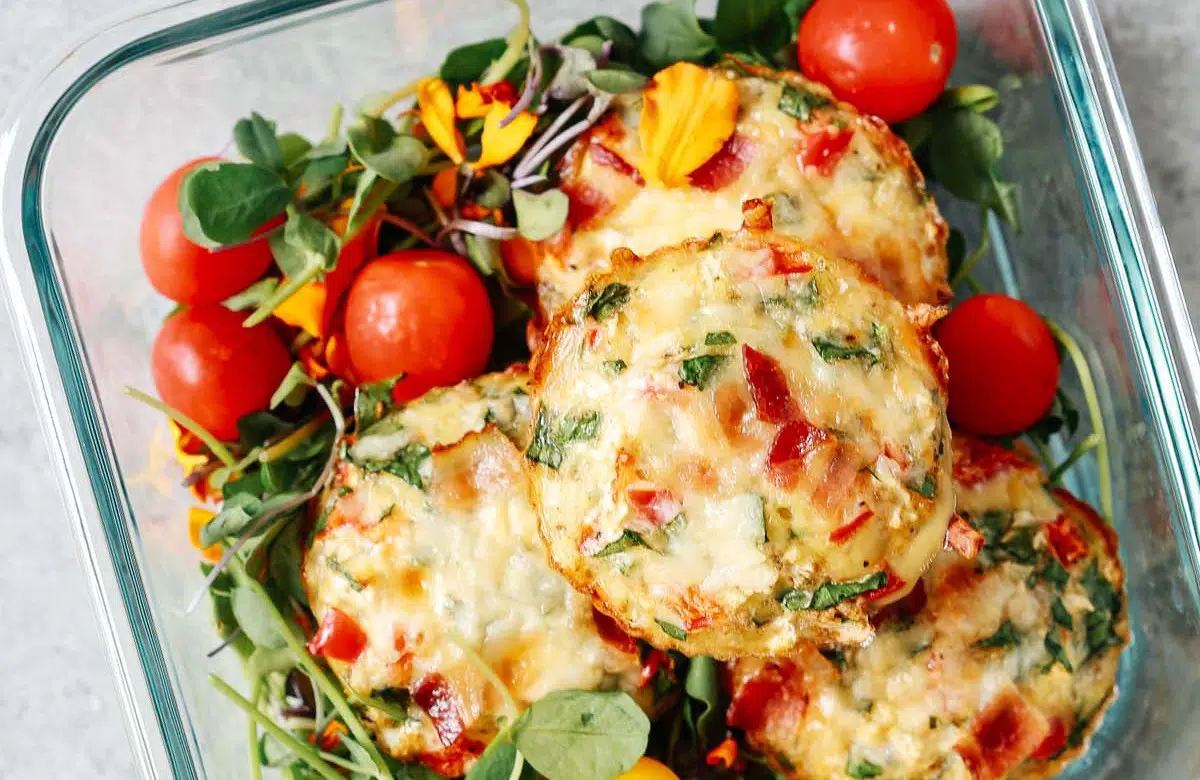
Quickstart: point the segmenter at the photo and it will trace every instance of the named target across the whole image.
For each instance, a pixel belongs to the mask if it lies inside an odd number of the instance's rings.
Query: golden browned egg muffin
[[[555,566],[630,632],[659,647],[724,658],[786,653],[806,640],[860,644],[872,637],[864,606],[902,597],[940,549],[953,508],[944,370],[938,349],[926,331],[938,312],[928,307],[905,308],[852,263],[810,251],[794,239],[748,229],[666,248],[641,261],[630,254],[558,313],[547,329],[547,344],[534,360],[535,427],[526,453],[540,526]]]
[[[506,713],[501,683],[521,707],[552,691],[568,689],[637,690],[640,666],[636,643],[594,612],[590,600],[572,589],[548,564],[528,499],[520,449],[501,430],[522,431],[528,419],[523,371],[515,371],[436,391],[371,427],[341,461],[323,502],[323,515],[302,572],[315,618],[323,624],[334,618],[357,628],[342,633],[360,637],[349,658],[328,658],[333,669],[351,692],[388,705],[367,710],[381,746],[397,758],[422,761],[448,777],[461,774],[501,727],[498,719]]]
[[[941,553],[917,590],[881,614],[875,641],[866,648],[823,652],[810,648],[787,660],[744,660],[731,665],[733,697],[727,720],[746,731],[749,743],[768,757],[784,778],[948,778],[980,780],[1051,777],[1082,750],[1114,694],[1120,651],[1129,639],[1123,603],[1123,578],[1113,531],[1094,511],[1064,491],[1046,489],[1042,470],[1018,456],[985,443],[956,436],[954,450],[959,514],[949,538],[957,549]]]
[[[714,155],[678,185],[654,184],[643,177],[645,151],[639,138],[645,94],[621,97],[612,113],[575,143],[560,165],[561,188],[570,198],[568,225],[560,234],[542,243],[537,274],[543,313],[549,314],[584,287],[588,276],[608,270],[610,253],[621,246],[642,254],[687,239],[707,236],[717,229],[737,229],[742,223],[742,203],[749,198],[772,202],[774,228],[835,254],[858,262],[904,303],[939,303],[949,298],[945,245],[947,229],[906,144],[878,118],[860,115],[851,105],[834,100],[828,89],[799,75],[729,62],[711,71],[736,85],[736,123],[732,134]],[[715,90],[703,84],[685,105],[664,107],[664,111],[692,111]],[[691,135],[671,143],[693,143]]]

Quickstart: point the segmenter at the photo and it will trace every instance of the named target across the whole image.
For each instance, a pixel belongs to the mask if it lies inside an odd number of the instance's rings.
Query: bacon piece
[[[1031,759],[1041,761],[1049,760],[1059,753],[1066,745],[1068,735],[1065,723],[1060,717],[1051,718],[1048,736],[1038,746],[1030,757]]]
[[[682,506],[668,490],[631,487],[626,492],[627,498],[639,517],[646,521],[656,528],[663,527],[676,517],[682,510]]]
[[[747,167],[755,152],[755,144],[748,138],[735,132],[711,158],[688,176],[692,185],[700,189],[711,192],[723,189],[738,180]]]
[[[799,712],[789,713],[797,719],[803,716],[807,706],[808,697],[803,685],[803,673],[788,661],[768,661],[751,676],[735,687],[726,717],[727,725],[753,732],[760,731],[770,718],[772,712],[780,708],[796,708]]]
[[[567,224],[573,231],[590,225],[611,212],[615,205],[611,199],[602,191],[582,181],[563,181],[559,187],[568,195],[569,205]]]
[[[829,535],[829,541],[835,544],[841,544],[853,537],[873,516],[873,512],[869,508],[864,510],[849,522],[831,531]]]
[[[976,718],[972,724],[970,734],[955,745],[955,749],[962,757],[975,780],[999,780],[1022,761],[1032,756],[1051,734],[1051,726],[1044,715],[1027,701],[1016,689],[1010,687],[998,694]]]
[[[638,644],[636,639],[628,634],[624,630],[615,619],[599,610],[593,606],[592,611],[593,621],[600,637],[606,642],[622,652],[633,654],[638,654]]]
[[[956,515],[948,526],[945,539],[945,545],[946,549],[952,549],[968,560],[975,559],[985,542],[984,536],[960,516]]]
[[[823,127],[818,131],[804,135],[797,151],[797,159],[802,171],[813,169],[821,176],[829,176],[847,150],[854,135],[854,130],[850,128]]]
[[[595,164],[610,168],[630,178],[639,185],[643,185],[644,181],[639,172],[618,153],[601,144],[593,143],[589,146],[589,152]]]
[[[1087,542],[1083,537],[1075,523],[1065,514],[1059,514],[1054,521],[1046,525],[1047,540],[1056,557],[1064,567],[1069,567],[1089,554],[1090,548]]]
[[[796,483],[804,461],[811,452],[829,441],[829,436],[825,431],[798,417],[783,425],[778,432],[768,452],[767,466],[769,478],[778,486],[790,488]]]
[[[745,372],[758,419],[768,422],[783,423],[799,416],[799,409],[791,394],[787,379],[780,364],[774,358],[744,344],[742,351]]]
[[[907,583],[901,578],[893,572],[889,565],[885,563],[884,570],[887,576],[887,580],[883,586],[874,590],[864,593],[864,597],[868,602],[881,600],[903,590],[907,587]]]
[[[457,696],[442,675],[434,673],[421,679],[413,691],[413,699],[417,704],[429,717],[442,744],[448,747],[454,745],[465,732],[465,728],[460,710]]]

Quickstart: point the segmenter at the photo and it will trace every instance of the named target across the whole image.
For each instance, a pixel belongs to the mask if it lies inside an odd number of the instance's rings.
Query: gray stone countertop
[[[135,777],[107,657],[100,640],[83,569],[65,516],[11,328],[0,327],[0,497],[0,533],[6,553],[0,576],[0,780],[38,780],[63,777],[86,777],[97,780]],[[1196,100],[1196,74],[1200,74],[1200,15],[1192,3],[1175,0],[1098,0],[1125,94],[1188,299],[1200,301],[1200,167],[1200,100]],[[63,49],[78,33],[104,19],[146,5],[128,0],[0,0],[0,99],[9,96],[50,51]],[[1200,308],[1195,308],[1192,321],[1200,321]]]

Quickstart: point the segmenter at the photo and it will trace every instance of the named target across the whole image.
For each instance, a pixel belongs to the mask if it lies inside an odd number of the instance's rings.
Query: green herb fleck
[[[679,641],[686,641],[688,635],[684,629],[670,622],[656,619],[656,622],[664,633],[673,638]]]
[[[828,363],[845,360],[864,360],[870,365],[879,364],[881,356],[878,348],[840,342],[824,337],[814,337],[812,341],[812,345],[823,360]]]
[[[818,651],[821,655],[832,663],[840,670],[844,671],[847,667],[847,662],[844,651],[836,648],[822,648]]]
[[[1122,644],[1122,640],[1113,629],[1112,617],[1106,613],[1098,611],[1088,612],[1084,619],[1084,625],[1086,632],[1086,642],[1089,653],[1089,659],[1108,648],[1113,647],[1118,647]]]
[[[808,121],[811,117],[811,113],[813,109],[828,105],[830,101],[824,97],[813,92],[790,84],[785,84],[778,105],[779,110],[788,115],[801,121]]]
[[[861,759],[857,763],[847,764],[847,772],[849,776],[858,780],[863,780],[880,776],[883,772],[882,767],[866,759]]]
[[[1015,647],[1019,645],[1021,641],[1020,635],[1011,622],[1006,620],[1000,626],[996,632],[991,636],[976,642],[974,646],[981,649],[994,648],[1004,648]]]
[[[430,449],[424,444],[417,442],[411,442],[395,452],[390,459],[365,461],[359,464],[369,473],[385,472],[398,477],[418,489],[424,489],[425,485],[421,471],[431,455]]]
[[[1069,581],[1069,573],[1057,560],[1051,556],[1047,560],[1042,569],[1036,573],[1043,580],[1054,586],[1057,590],[1061,591],[1065,588]]]
[[[603,364],[604,367],[611,375],[616,376],[622,374],[628,367],[626,361],[620,359],[609,361],[605,361]]]
[[[630,299],[630,288],[625,284],[614,282],[604,287],[599,293],[589,292],[589,300],[587,308],[588,315],[598,321],[602,321],[613,314]]]
[[[678,371],[679,377],[683,383],[694,386],[702,390],[706,388],[710,382],[729,360],[728,355],[710,354],[687,359],[682,362]]]
[[[999,549],[1008,557],[1019,564],[1030,565],[1036,564],[1037,554],[1033,546],[1033,527],[1025,527],[1015,531],[1001,543]]]
[[[619,538],[609,543],[596,553],[593,557],[606,557],[617,553],[624,552],[635,547],[641,547],[650,548],[641,535],[631,530],[625,529]]]
[[[597,435],[601,421],[601,414],[596,411],[588,411],[578,415],[568,416],[560,422],[556,429],[544,405],[539,411],[535,424],[534,434],[525,455],[529,460],[556,469],[560,467],[564,456],[565,446],[569,443],[593,439]]]
[[[704,342],[706,346],[714,346],[731,345],[736,343],[736,338],[732,332],[728,331],[715,331],[706,334]]]
[[[1120,612],[1120,599],[1111,583],[1100,573],[1097,560],[1093,560],[1082,576],[1081,581],[1095,610],[1116,614]]]
[[[1063,646],[1054,638],[1053,630],[1045,635],[1044,645],[1051,658],[1050,662],[1045,670],[1046,671],[1053,667],[1054,663],[1058,663],[1062,665],[1067,672],[1073,673],[1073,668],[1065,653]]]
[[[936,484],[932,476],[927,473],[921,482],[911,481],[907,484],[909,490],[927,499],[933,499],[936,494]]]
[[[364,589],[364,585],[361,581],[354,577],[336,557],[330,556],[327,560],[328,567],[344,578],[355,592],[360,592]]]

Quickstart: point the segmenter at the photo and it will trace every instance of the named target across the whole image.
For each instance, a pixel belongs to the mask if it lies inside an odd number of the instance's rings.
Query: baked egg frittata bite
[[[781,776],[791,778],[947,778],[978,780],[1051,777],[1080,752],[1114,696],[1120,654],[1129,637],[1123,601],[1123,577],[1113,531],[1093,510],[1064,491],[1047,489],[1043,470],[1013,453],[968,437],[954,437],[959,514],[949,538],[957,549],[942,552],[911,595],[880,613],[874,643],[861,649],[821,650],[810,647],[785,660],[742,660],[729,665],[733,695],[727,722],[745,730],[748,743],[766,756]]]
[[[724,658],[788,653],[806,640],[860,645],[872,638],[865,607],[903,597],[941,547],[954,505],[943,363],[927,331],[938,309],[903,306],[851,262],[819,254],[790,238],[746,229],[663,249],[642,261],[629,253],[553,318],[532,368],[536,418],[528,452],[533,500],[554,566],[630,632],[656,646]]]
[[[571,200],[567,226],[555,237],[541,243],[536,275],[542,310],[547,316],[584,287],[588,276],[608,270],[611,251],[624,247],[640,254],[721,229],[734,230],[742,224],[742,202],[753,198],[772,201],[775,230],[801,238],[816,247],[859,263],[904,303],[941,303],[948,299],[946,243],[947,229],[906,144],[881,121],[834,99],[827,88],[793,72],[778,72],[729,60],[704,72],[711,83],[695,84],[687,106],[671,106],[674,111],[693,110],[723,91],[737,104],[732,133],[707,161],[679,181],[657,181],[644,161],[665,156],[645,130],[644,111],[652,92],[671,92],[664,71],[642,93],[620,97],[609,115],[576,142],[559,166],[560,187]],[[696,144],[695,133],[671,139],[670,144]]]
[[[385,709],[368,707],[369,725],[384,750],[402,760],[419,760],[448,777],[461,775],[513,713],[506,710],[501,683],[520,707],[560,689],[623,690],[637,694],[640,666],[636,642],[615,629],[548,564],[528,500],[521,451],[503,431],[519,436],[528,420],[523,371],[517,369],[434,392],[372,425],[342,459],[323,501],[322,519],[304,562],[303,575],[314,617],[323,624],[345,618],[359,630],[343,629],[341,642],[355,642],[340,660],[337,648],[324,650],[331,667],[351,692],[390,705]]]

